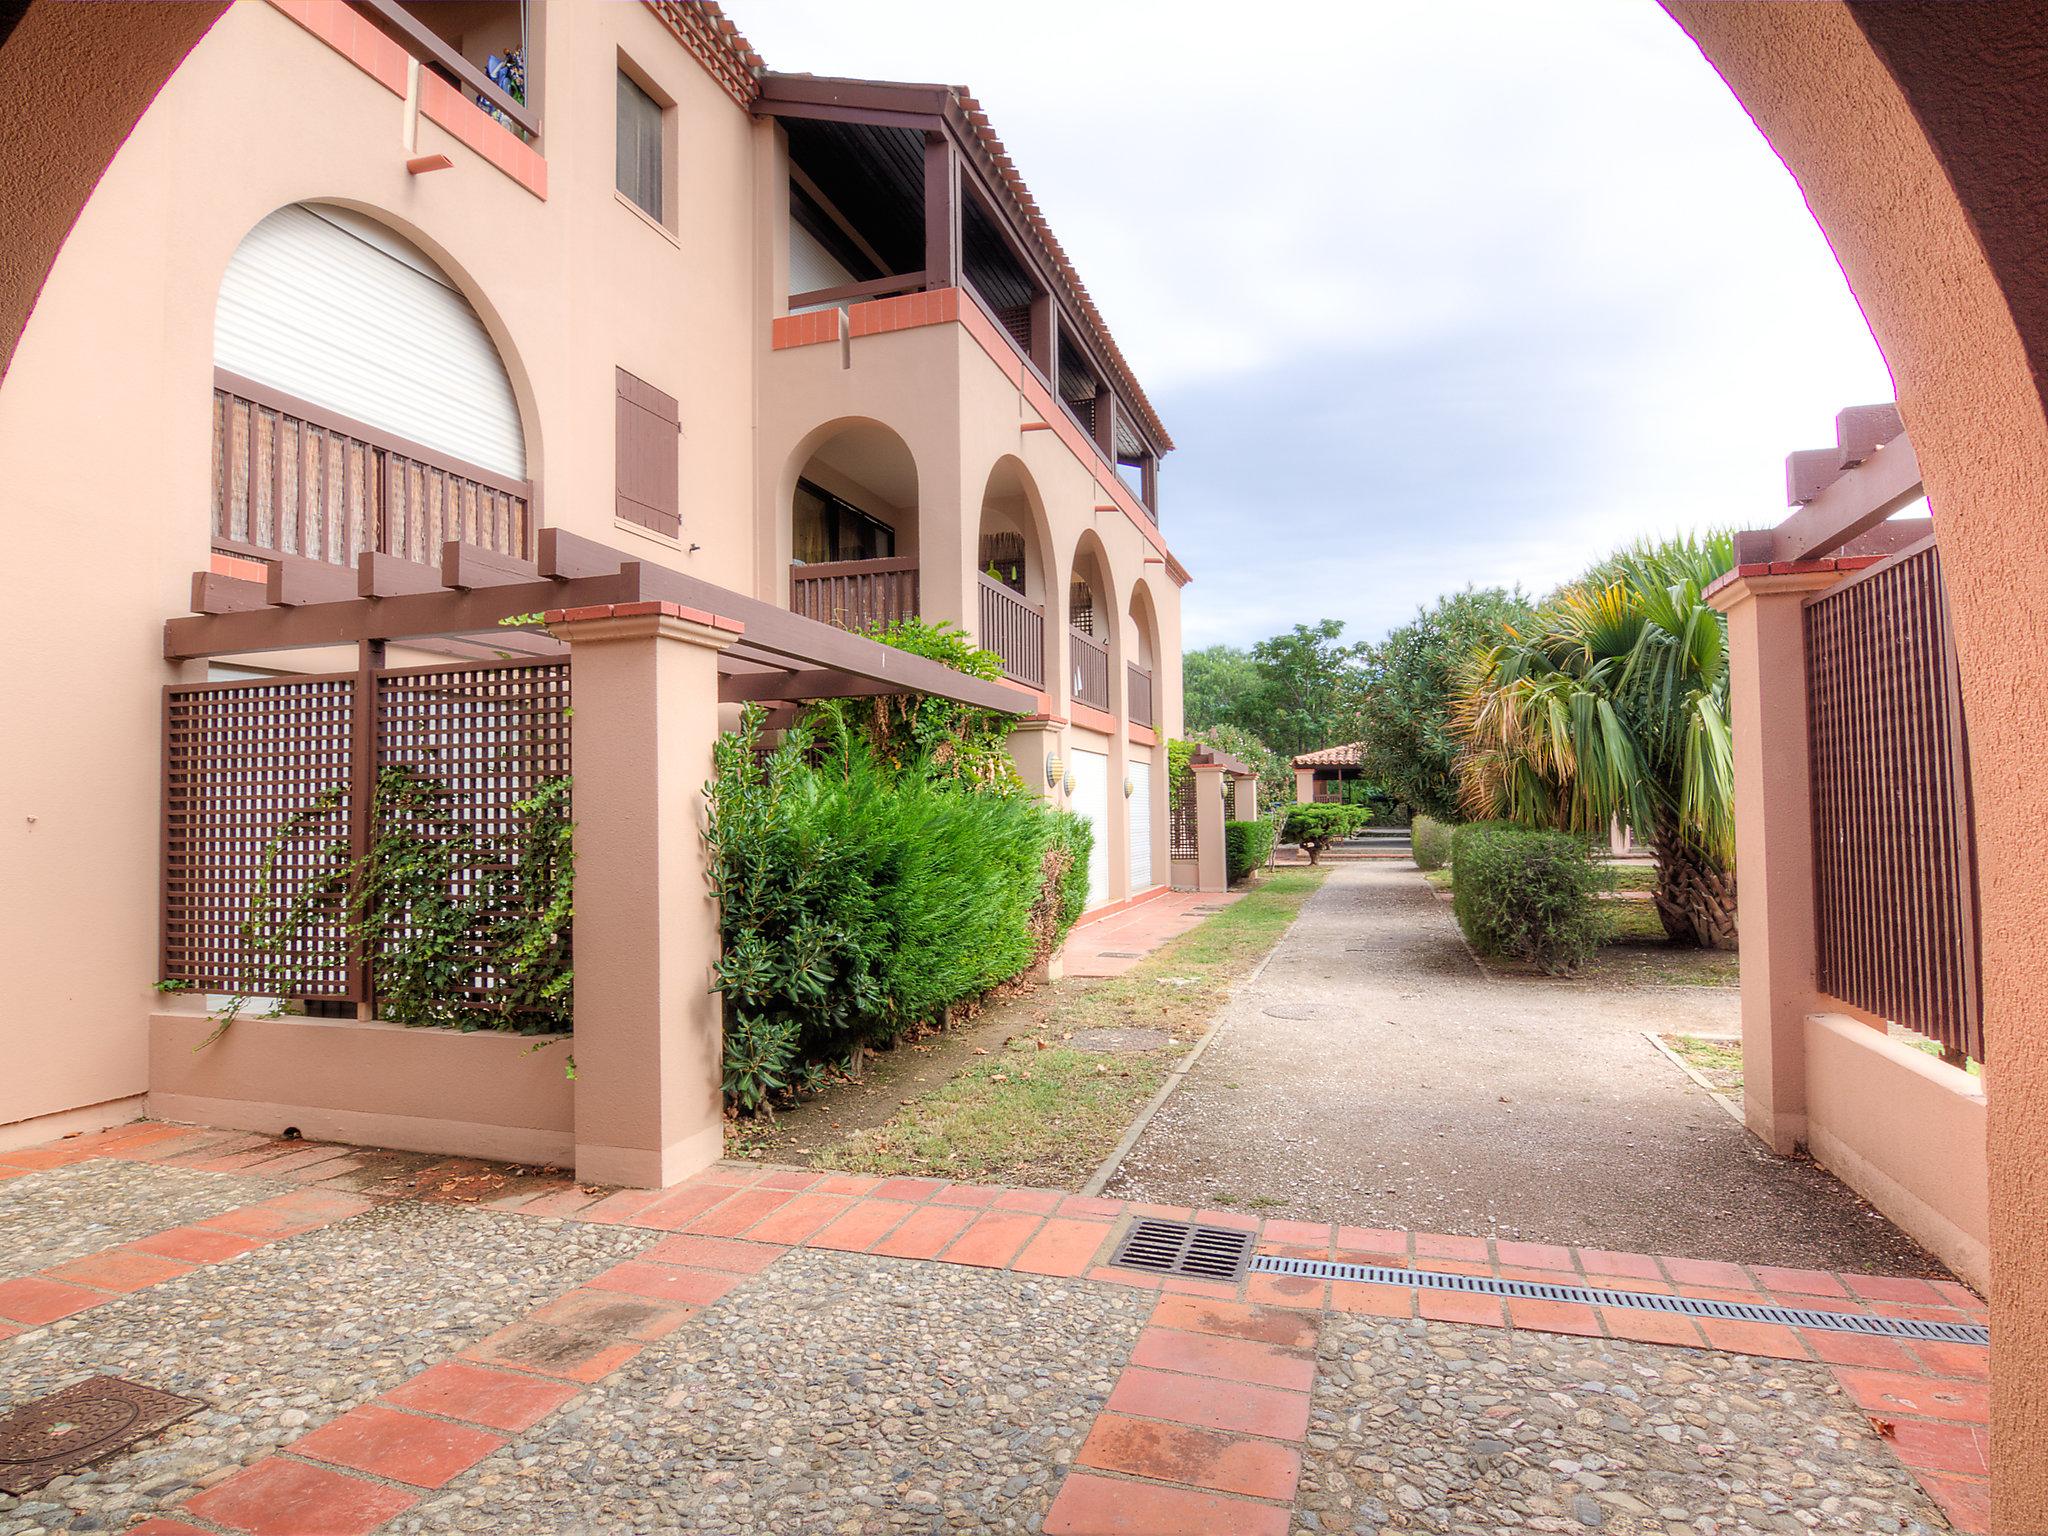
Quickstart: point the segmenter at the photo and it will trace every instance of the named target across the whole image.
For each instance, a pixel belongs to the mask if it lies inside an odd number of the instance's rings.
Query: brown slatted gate
[[[379,832],[368,815],[379,776],[399,770],[433,782],[448,817],[496,848],[511,846],[520,830],[520,806],[547,782],[570,775],[569,662],[510,661],[168,687],[165,694],[162,977],[191,991],[342,1002],[371,1000],[375,968],[360,965],[347,924],[351,870]],[[494,979],[481,971],[467,979],[462,998],[488,1008]],[[366,676],[375,701],[367,720],[357,718]],[[358,728],[369,752],[367,765],[357,761]]]
[[[1975,1060],[1984,1060],[1968,752],[1939,554],[1930,540],[1809,599],[1805,615],[1819,987],[1822,991],[1872,1015],[1899,1023]]]

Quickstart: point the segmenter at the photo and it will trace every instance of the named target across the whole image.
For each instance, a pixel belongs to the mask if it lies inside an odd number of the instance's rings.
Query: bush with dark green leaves
[[[826,716],[789,733],[773,752],[761,752],[762,712],[752,708],[716,748],[707,833],[724,943],[715,974],[725,1011],[725,1091],[737,1108],[752,1113],[819,1081],[826,1072],[941,1016],[944,1010],[1024,971],[1067,931],[1085,898],[1088,832],[1029,794],[965,783],[949,766],[918,758],[895,766],[881,760],[869,735]]]
[[[1418,868],[1424,871],[1440,870],[1450,861],[1456,828],[1425,814],[1417,814],[1411,823],[1410,834],[1414,859]]]
[[[1279,833],[1280,841],[1297,845],[1309,854],[1311,865],[1319,862],[1320,853],[1332,843],[1350,834],[1361,822],[1364,814],[1359,808],[1337,803],[1299,803],[1288,806]]]
[[[1585,962],[1600,945],[1601,927],[1595,901],[1602,880],[1582,839],[1566,833],[1488,821],[1459,827],[1453,842],[1454,913],[1467,940],[1482,954],[1529,961],[1551,974],[1569,974]]]
[[[1272,850],[1275,838],[1275,827],[1271,820],[1262,818],[1249,821],[1230,821],[1225,824],[1227,875],[1229,883],[1236,884],[1265,863]]]

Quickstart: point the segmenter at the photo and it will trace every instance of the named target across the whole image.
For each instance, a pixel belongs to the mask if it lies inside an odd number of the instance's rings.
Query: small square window
[[[664,108],[622,69],[617,76],[617,128],[616,183],[619,190],[658,223],[665,222],[664,193]]]

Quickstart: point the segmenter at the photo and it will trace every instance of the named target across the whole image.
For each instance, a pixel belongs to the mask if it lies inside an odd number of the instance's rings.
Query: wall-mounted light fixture
[[[1068,796],[1073,793],[1076,781],[1070,766],[1065,773],[1063,787]]]
[[[1131,777],[1127,776],[1123,779],[1122,787],[1122,791],[1125,798],[1130,798],[1134,792],[1134,782]]]
[[[1057,753],[1049,753],[1046,762],[1046,783],[1049,788],[1058,788],[1062,779],[1063,765]]]

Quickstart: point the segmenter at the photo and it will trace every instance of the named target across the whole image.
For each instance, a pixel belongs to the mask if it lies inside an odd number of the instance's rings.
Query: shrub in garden
[[[1529,960],[1553,975],[1572,972],[1597,950],[1602,932],[1594,900],[1602,879],[1581,839],[1568,833],[1497,823],[1475,823],[1457,829],[1453,844],[1453,911],[1468,941],[1482,954]]]
[[[1318,863],[1321,851],[1330,844],[1350,834],[1358,824],[1362,814],[1358,808],[1336,803],[1313,803],[1288,805],[1279,835],[1281,841],[1296,844],[1308,852],[1312,866]]]
[[[1230,821],[1225,824],[1226,856],[1229,883],[1235,884],[1265,863],[1272,850],[1275,838],[1275,825],[1269,818],[1247,821]]]
[[[1421,871],[1433,871],[1441,869],[1450,861],[1455,828],[1428,815],[1417,814],[1411,823],[1410,834],[1414,860]]]

